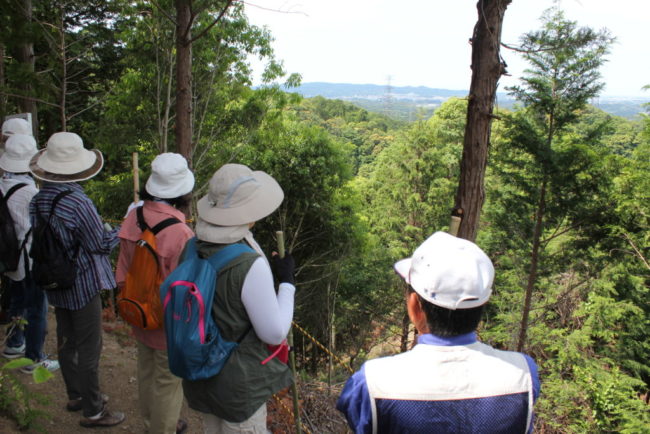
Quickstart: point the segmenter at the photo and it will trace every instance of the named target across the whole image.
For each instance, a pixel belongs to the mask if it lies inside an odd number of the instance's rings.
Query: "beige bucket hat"
[[[218,169],[210,180],[208,194],[198,201],[197,208],[199,217],[206,222],[214,225],[225,226],[236,226],[255,222],[267,216],[277,209],[285,197],[280,186],[273,177],[262,171],[253,171],[245,165],[237,164],[227,164]]]
[[[30,161],[30,171],[37,178],[50,182],[73,182],[86,180],[91,178],[101,171],[104,163],[103,157],[100,151],[96,149],[90,150],[85,149],[81,137],[74,133],[66,132],[59,132],[52,135],[48,141],[46,148],[38,152]]]
[[[19,173],[29,172],[29,164],[31,159],[38,151],[35,139],[31,135],[19,134],[14,134],[10,136],[5,144],[5,151],[0,158],[0,168],[6,172]]]

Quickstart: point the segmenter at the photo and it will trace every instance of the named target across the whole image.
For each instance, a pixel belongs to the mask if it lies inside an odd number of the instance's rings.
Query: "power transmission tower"
[[[388,117],[393,117],[394,113],[394,109],[393,104],[394,102],[391,81],[392,77],[389,75],[387,78],[387,82],[384,95],[382,99],[383,105],[383,113]]]

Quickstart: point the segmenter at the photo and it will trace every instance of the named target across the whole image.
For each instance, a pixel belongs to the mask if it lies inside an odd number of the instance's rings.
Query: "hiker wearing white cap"
[[[119,231],[120,249],[116,272],[116,282],[122,292],[127,280],[142,288],[147,287],[138,276],[127,277],[128,275],[146,272],[133,263],[136,246],[142,238],[145,227],[155,232],[155,251],[158,267],[148,272],[159,274],[159,278],[164,279],[178,264],[184,245],[194,234],[185,222],[185,217],[181,209],[189,203],[191,192],[194,186],[194,177],[184,157],[175,153],[164,153],[157,156],[151,164],[152,171],[144,190],[139,194],[144,203],[129,212]],[[187,428],[187,422],[178,419],[183,401],[183,393],[181,380],[170,372],[168,363],[165,330],[161,328],[149,329],[145,323],[131,326],[137,341],[138,353],[137,375],[140,409],[144,422],[146,432],[161,434],[183,433]],[[159,298],[159,290],[150,285],[155,297]],[[136,294],[145,298],[146,294]],[[127,305],[134,301],[126,300]],[[118,301],[118,307],[123,302]]]
[[[237,432],[266,433],[266,402],[272,394],[290,385],[292,381],[291,373],[286,363],[273,356],[274,352],[267,346],[284,344],[292,320],[295,288],[293,258],[288,254],[281,260],[276,254],[273,258],[277,278],[280,284],[276,295],[271,268],[267,259],[250,231],[254,223],[270,214],[278,208],[284,197],[282,189],[271,176],[261,171],[254,171],[241,164],[225,164],[210,179],[208,194],[198,201],[197,241],[196,246],[200,257],[205,258],[217,253],[232,243],[246,243],[255,252],[243,253],[223,268],[217,281],[213,307],[214,319],[224,339],[231,342],[239,342],[222,369],[216,376],[203,380],[183,380],[184,393],[190,407],[203,413],[205,433],[233,433]]]
[[[6,248],[16,252],[7,252],[16,259],[10,267],[3,272],[9,280],[9,288],[11,295],[9,313],[12,318],[24,318],[27,322],[24,328],[15,326],[9,335],[2,355],[7,358],[25,357],[31,359],[35,364],[23,367],[21,371],[29,374],[38,366],[42,366],[51,371],[56,371],[59,367],[57,360],[51,360],[42,352],[47,328],[47,299],[42,289],[36,286],[29,271],[31,267],[28,254],[31,243],[31,228],[29,212],[29,203],[38,191],[32,178],[29,173],[29,161],[37,151],[35,139],[30,135],[12,134],[6,142],[4,154],[0,158],[0,169],[4,170],[0,187],[1,192],[11,219],[5,222],[13,225],[13,235],[2,229],[3,257]],[[4,240],[4,236],[13,240]],[[3,262],[3,268],[8,265]]]
[[[494,272],[492,263],[482,250],[472,242],[438,231],[421,244],[411,257],[395,263],[395,270],[409,286],[406,297],[408,315],[418,332],[417,343],[411,350],[401,354],[367,361],[347,382],[338,400],[337,408],[344,413],[352,430],[357,433],[405,432],[468,433],[531,433],[533,425],[533,404],[539,395],[540,385],[535,362],[526,354],[497,350],[477,340],[476,331],[484,308],[491,294]]]
[[[92,178],[99,173],[103,166],[103,157],[100,151],[85,149],[81,137],[68,131],[52,134],[46,146],[30,160],[30,172],[44,183],[29,205],[34,238],[30,254],[34,259],[33,275],[37,282],[57,278],[69,278],[69,285],[58,280],[46,286],[49,301],[55,308],[59,360],[68,398],[66,408],[69,412],[82,410],[84,418],[79,421],[83,427],[114,426],[125,420],[124,413],[109,411],[106,402],[109,398],[100,392],[98,371],[102,342],[101,316],[102,310],[100,291],[115,288],[115,281],[108,255],[118,242],[117,229],[107,230],[94,205],[78,182]],[[45,235],[53,232],[62,251],[61,255],[42,256],[37,254],[44,243]],[[71,266],[72,272],[62,276],[58,272],[65,266]],[[58,261],[61,266],[50,266],[49,261]]]

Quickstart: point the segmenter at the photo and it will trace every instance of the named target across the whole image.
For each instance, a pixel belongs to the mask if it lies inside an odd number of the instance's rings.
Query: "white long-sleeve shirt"
[[[285,339],[291,326],[294,304],[295,286],[289,283],[281,283],[277,295],[274,288],[274,282],[270,266],[266,257],[250,232],[243,239],[261,256],[253,264],[246,275],[242,289],[241,298],[256,334],[263,342],[273,345],[278,345]]]
[[[14,192],[7,202],[8,209],[13,220],[18,241],[22,245],[25,236],[31,227],[30,218],[29,205],[32,199],[38,190],[32,177],[27,175],[8,173],[4,174],[0,183],[0,189],[4,195],[15,185],[22,183],[28,184]],[[25,277],[24,254],[21,254],[19,263],[16,271],[4,273],[14,281],[22,281]],[[25,247],[28,253],[31,246],[31,242],[32,238],[30,233]]]

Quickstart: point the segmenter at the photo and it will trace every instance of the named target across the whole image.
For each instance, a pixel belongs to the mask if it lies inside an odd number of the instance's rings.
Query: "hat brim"
[[[15,160],[8,157],[6,152],[0,158],[0,168],[6,172],[17,173],[24,173],[29,172],[29,161],[23,160]]]
[[[403,278],[406,283],[410,285],[410,271],[412,260],[410,257],[405,259],[401,260],[394,264],[394,269],[398,275]]]
[[[94,153],[96,158],[95,159],[91,166],[79,172],[67,174],[55,173],[44,169],[38,164],[39,160],[47,149],[47,148],[41,150],[34,156],[32,158],[29,164],[29,171],[37,178],[49,182],[59,183],[83,181],[92,178],[100,172],[104,164],[103,154],[97,149],[93,149],[88,151]]]
[[[183,196],[191,192],[195,183],[194,175],[190,172],[188,173],[181,182],[169,187],[162,186],[153,181],[151,175],[148,179],[145,185],[145,190],[152,196],[162,199],[172,199]]]
[[[209,223],[221,226],[236,226],[255,222],[267,216],[277,209],[284,199],[284,194],[282,189],[275,179],[264,172],[259,171],[255,171],[251,174],[260,185],[260,186],[245,204],[237,207],[225,208],[221,208],[211,205],[208,194],[206,195],[197,202],[197,209],[199,217]]]

